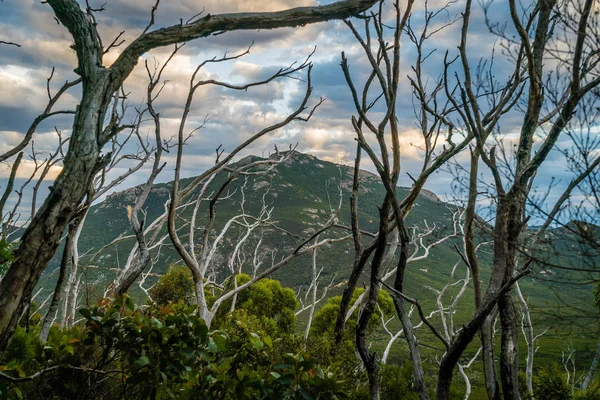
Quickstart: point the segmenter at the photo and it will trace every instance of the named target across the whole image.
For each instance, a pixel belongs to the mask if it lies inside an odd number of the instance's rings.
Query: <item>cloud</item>
[[[250,55],[225,63],[208,64],[196,75],[199,80],[213,79],[238,84],[264,79],[279,69],[304,60],[318,46],[312,60],[313,106],[320,96],[326,99],[308,123],[295,122],[260,139],[241,154],[269,152],[275,144],[281,149],[298,142],[298,149],[330,161],[353,160],[356,144],[350,118],[356,113],[350,91],[340,68],[341,51],[348,57],[352,79],[359,91],[371,71],[371,67],[360,45],[343,22],[329,22],[302,27],[273,30],[231,32],[189,42],[172,61],[162,77],[165,85],[154,106],[161,116],[163,138],[168,139],[177,133],[194,71],[203,60],[244,51],[254,41]],[[65,80],[75,79],[76,54],[70,47],[73,41],[66,29],[54,20],[51,7],[36,0],[6,0],[0,3],[0,38],[19,42],[23,47],[1,47],[0,68],[0,151],[5,151],[18,143],[31,122],[47,104],[46,81],[53,67],[57,68],[50,88],[54,93]],[[214,149],[221,144],[227,153],[255,133],[284,118],[299,105],[305,93],[305,81],[282,79],[241,92],[210,85],[200,87],[193,100],[184,131],[189,132],[202,124],[209,115],[211,120],[186,144],[184,176],[194,175],[214,163]],[[397,112],[403,161],[402,185],[411,185],[405,171],[414,175],[422,168],[421,137],[415,123],[413,92],[408,77],[414,77],[413,65],[417,55],[414,45],[404,36],[402,43],[400,81]],[[201,11],[207,14],[282,10],[291,7],[305,6],[332,2],[312,0],[205,0],[178,0],[161,3],[156,15],[155,29],[184,22]],[[137,37],[148,23],[153,0],[111,0],[97,16],[99,31],[106,46],[122,32],[125,43],[104,56],[105,66],[111,65],[123,49]],[[476,71],[480,58],[496,57],[490,71],[501,83],[511,72],[511,62],[503,53],[496,37],[489,34],[481,7],[474,7],[468,45],[472,70]],[[429,54],[424,67],[424,76],[428,89],[432,90],[444,69],[443,63],[446,49],[450,60],[457,55],[460,21],[431,36],[423,48],[423,54]],[[132,117],[134,107],[144,107],[148,80],[145,63],[152,69],[162,65],[173,50],[173,46],[154,50],[144,56],[124,84]],[[42,124],[35,136],[36,149],[47,152],[56,146],[55,126],[68,136],[73,116],[57,116]],[[565,183],[570,175],[564,168],[564,158],[554,152],[538,176],[540,186],[547,185],[553,175]],[[440,194],[452,195],[450,175],[441,173],[433,175],[426,187]],[[461,14],[465,1],[459,1],[437,16],[430,31],[443,26]],[[501,132],[517,132],[524,116],[520,111],[503,115]],[[73,88],[57,105],[56,109],[73,109],[82,90]],[[490,14],[498,23],[509,19],[505,1],[492,3]],[[411,18],[412,27],[418,33],[424,21],[424,10],[416,7]],[[143,169],[120,187],[143,183],[148,169]],[[450,68],[450,76],[462,76],[462,68],[457,60]],[[447,2],[437,0],[428,2],[429,11],[443,7]],[[382,116],[383,106],[377,105],[371,114],[375,122]],[[152,138],[152,124],[145,122],[141,133]],[[464,166],[469,161],[466,151],[455,159]],[[379,94],[376,82],[368,96],[371,101]],[[482,165],[482,180],[490,181],[486,167]],[[171,153],[165,156],[170,168],[174,161]],[[111,172],[111,176],[117,176],[127,164]],[[362,33],[363,21],[355,21],[355,26]],[[136,145],[132,142],[127,150],[136,151]],[[166,172],[159,180],[172,179]],[[27,176],[26,164],[19,176]],[[486,109],[489,105],[482,100],[480,107]],[[366,160],[363,167],[374,170]],[[440,104],[445,101],[444,94],[439,95]],[[101,2],[92,1],[92,6],[99,6]],[[8,164],[0,175],[5,177]],[[388,8],[386,18],[392,18]],[[301,73],[296,78],[306,79]]]

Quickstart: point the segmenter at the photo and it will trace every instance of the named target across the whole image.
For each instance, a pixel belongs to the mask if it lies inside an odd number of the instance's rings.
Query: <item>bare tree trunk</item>
[[[0,283],[0,354],[5,350],[25,304],[25,300],[29,297],[41,274],[56,251],[63,231],[86,194],[97,169],[100,153],[94,132],[97,132],[102,123],[101,115],[98,111],[106,108],[110,95],[105,96],[106,88],[104,81],[84,86],[83,98],[75,118],[73,133],[69,151],[65,159],[64,168],[51,189],[50,194],[26,230],[21,239],[21,244],[15,253],[15,258],[6,274]]]
[[[519,336],[518,321],[518,314],[511,294],[513,289],[511,288],[499,298],[498,305],[502,331],[501,338],[500,371],[504,399],[519,400],[520,396],[518,377],[519,370],[518,357],[518,340]],[[494,263],[502,263],[504,267],[504,277],[503,284],[507,283],[512,277],[516,270],[517,252],[519,237],[523,227],[523,210],[525,202],[524,191],[517,185],[499,202],[506,202],[506,207],[498,207],[499,211],[496,215],[496,220],[503,220],[506,224],[500,223],[500,229],[496,231],[495,243],[496,247],[505,247],[506,251],[496,252]]]
[[[408,346],[413,369],[413,376],[415,389],[421,400],[429,400],[429,396],[425,382],[424,372],[421,359],[418,341],[414,333],[412,322],[405,309],[403,298],[396,296],[393,297],[396,311],[401,321]],[[406,269],[408,257],[408,247],[405,239],[401,239],[401,243],[400,257],[398,263],[397,272],[394,284],[394,289],[400,293],[403,293],[404,273]],[[407,236],[406,232],[402,232],[399,237]]]
[[[535,340],[529,307],[525,299],[522,294],[518,281],[515,286],[517,296],[522,308],[523,317],[522,328],[527,344],[527,361],[525,373],[526,373],[526,383],[527,391],[533,399],[533,362],[535,351]]]
[[[47,340],[51,326],[57,315],[60,304],[62,298],[63,286],[72,256],[73,237],[76,229],[77,229],[73,222],[69,226],[69,227],[61,260],[59,274],[50,305],[43,321],[40,336],[40,342],[46,342]]]
[[[194,278],[196,297],[198,308],[197,312],[199,317],[203,319],[209,329],[211,325],[213,316],[209,309],[204,291],[204,287],[203,280]]]
[[[483,362],[485,383],[489,400],[500,400],[500,392],[497,377],[495,360],[493,323],[497,313],[492,312],[485,320],[482,325],[480,332],[483,349]]]
[[[488,295],[484,300],[481,307],[477,310],[475,315],[471,321],[460,331],[440,361],[440,366],[438,372],[438,379],[436,389],[436,400],[446,400],[449,398],[454,368],[458,363],[461,356],[478,331],[480,331],[481,325],[493,308],[496,303],[495,299]]]
[[[370,280],[367,297],[361,307],[360,313],[356,329],[356,335],[355,344],[358,352],[367,372],[369,380],[370,398],[375,400],[379,400],[380,396],[380,386],[379,361],[375,353],[370,353],[366,340],[366,332],[368,324],[375,310],[378,299],[380,287],[379,276],[381,266],[386,252],[387,242],[387,234],[389,218],[390,204],[390,199],[387,195],[379,211],[380,215],[379,234],[377,241],[377,247],[371,263]]]
[[[592,381],[597,368],[600,361],[600,342],[599,340],[595,355],[587,375],[581,387],[582,390],[586,390],[588,388]]]
[[[478,166],[480,157],[478,149],[476,148],[471,151],[471,157],[469,183],[469,190],[467,206],[465,212],[465,252],[469,265],[473,279],[475,309],[480,308],[482,300],[482,293],[481,280],[478,259],[476,252],[476,248],[474,231],[476,219],[476,212],[475,208],[478,194],[478,187],[477,183],[478,175]],[[490,316],[485,319],[480,331],[480,335],[483,348],[483,362],[485,383],[489,400],[500,400],[500,395],[499,387],[496,375],[494,353],[493,328],[492,325],[494,319]]]
[[[498,307],[500,311],[500,318],[502,330],[501,339],[501,354],[500,363],[501,379],[504,399],[516,400],[520,399],[518,380],[518,337],[519,335],[517,323],[517,312],[513,301],[510,292],[503,295],[498,302]]]
[[[318,279],[317,262],[317,249],[315,248],[312,252],[312,292],[311,305],[309,310],[309,314],[304,336],[304,340],[305,346],[309,335],[316,306],[317,298]],[[315,242],[318,242],[318,236],[315,240]]]
[[[70,327],[70,320],[73,319],[76,312],[76,301],[78,293],[78,281],[77,276],[79,261],[78,243],[85,219],[89,210],[89,201],[73,223],[73,229],[69,244],[70,268],[68,269],[69,273],[64,291],[64,300],[60,328]],[[69,235],[71,235],[71,227],[69,227]]]

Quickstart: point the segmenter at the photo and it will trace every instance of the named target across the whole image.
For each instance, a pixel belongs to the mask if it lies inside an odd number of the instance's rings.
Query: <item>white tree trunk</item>
[[[599,340],[597,347],[594,359],[593,360],[587,375],[581,387],[582,390],[586,390],[588,388],[592,381],[597,368],[600,361],[600,342]]]

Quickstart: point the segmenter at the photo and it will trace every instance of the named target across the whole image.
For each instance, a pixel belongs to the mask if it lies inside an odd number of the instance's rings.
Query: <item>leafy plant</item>
[[[13,249],[11,243],[4,239],[0,239],[0,279],[4,275],[10,264],[14,258]]]
[[[539,399],[568,400],[573,399],[570,385],[568,384],[564,375],[556,363],[551,365],[543,367],[534,375],[533,384],[534,394],[534,398]]]
[[[161,306],[165,306],[171,303],[176,303],[181,301],[187,305],[193,304],[194,300],[194,285],[191,274],[188,268],[184,266],[171,266],[166,274],[162,275],[150,291],[150,295],[155,303]]]
[[[41,344],[33,333],[22,332],[14,338],[0,368],[0,398],[44,398],[147,399],[170,398],[193,399],[280,399],[343,398],[342,384],[328,371],[322,368],[307,354],[283,354],[276,348],[279,341],[253,331],[242,321],[232,323],[225,329],[210,332],[203,320],[194,313],[195,307],[162,307],[157,315],[138,308],[130,297],[122,296],[111,302],[105,298],[95,307],[79,310],[85,321],[84,329],[54,331],[47,344]]]

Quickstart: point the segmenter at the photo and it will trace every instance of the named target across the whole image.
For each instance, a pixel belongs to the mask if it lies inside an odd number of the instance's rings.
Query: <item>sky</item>
[[[249,55],[224,63],[210,64],[199,72],[199,77],[240,84],[263,79],[278,69],[302,61],[314,51],[312,76],[313,94],[309,105],[314,105],[321,97],[326,99],[308,123],[295,123],[254,143],[241,154],[268,155],[276,144],[281,150],[297,144],[297,149],[328,161],[350,164],[354,158],[355,144],[351,116],[356,114],[340,66],[340,55],[343,50],[349,59],[352,75],[359,83],[370,70],[361,49],[343,22],[328,22],[303,27],[265,31],[231,32],[189,42],[172,61],[164,73],[165,87],[154,105],[163,120],[163,138],[167,139],[176,134],[191,77],[197,65],[208,59],[243,52],[253,43]],[[47,105],[46,83],[54,66],[55,71],[49,87],[53,93],[66,81],[75,79],[76,58],[68,31],[54,19],[51,8],[37,0],[3,0],[0,4],[0,41],[16,42],[20,47],[0,44],[0,152],[4,152],[18,143],[33,120]],[[190,131],[209,115],[211,120],[189,140],[185,148],[183,176],[196,176],[215,162],[215,150],[220,144],[227,153],[252,134],[283,118],[299,104],[304,94],[304,76],[296,75],[296,79],[282,79],[245,91],[235,91],[213,86],[202,87],[195,97],[186,130]],[[274,11],[292,7],[325,4],[332,1],[302,0],[163,0],[158,9],[154,29],[186,21],[200,12],[212,14],[248,11]],[[104,65],[110,65],[124,47],[140,34],[149,21],[153,0],[106,0],[105,11],[96,13],[99,32],[106,46],[122,31],[123,46],[111,50],[104,58]],[[417,175],[422,163],[422,153],[418,147],[420,140],[415,122],[411,89],[407,78],[399,87],[398,108],[403,169],[400,185],[409,186],[411,181],[407,173]],[[469,34],[469,48],[473,63],[496,52],[495,70],[500,79],[511,71],[509,63],[501,57],[497,39],[490,35],[484,21],[482,8],[476,6]],[[446,48],[453,57],[459,39],[460,23],[455,23],[433,36],[425,48],[434,51],[425,64],[425,76],[432,84],[442,71],[442,61]],[[145,59],[151,64],[162,65],[173,49],[169,47],[157,49],[144,56],[124,85],[132,108],[142,104],[148,80],[143,66]],[[72,119],[70,115],[55,116],[40,125],[34,137],[35,149],[43,154],[54,151],[58,141],[57,129],[66,137],[70,134]],[[572,176],[560,152],[554,151],[537,178],[540,190],[555,182],[550,198],[556,197]],[[450,173],[442,172],[432,176],[425,187],[447,200],[453,197]],[[453,3],[434,20],[433,27],[440,27],[456,19],[465,3],[460,0]],[[405,36],[402,46],[402,76],[411,75],[416,52]],[[73,110],[80,93],[80,88],[73,88],[62,97],[54,109]],[[505,2],[498,0],[491,5],[492,14],[500,24],[506,22],[508,10]],[[117,188],[124,189],[144,182],[149,171],[146,166]],[[172,181],[175,152],[164,155],[168,166],[157,180]],[[508,137],[515,132],[520,118],[506,116],[502,126]],[[31,174],[34,162],[26,158],[17,174],[21,182]],[[417,29],[423,26],[423,8],[417,4],[411,23]],[[12,165],[8,162],[0,166],[0,186],[4,187]],[[436,0],[427,2],[430,10],[441,8],[446,2]],[[48,174],[46,185],[61,171],[58,164]],[[115,177],[131,166],[125,163],[111,172]],[[464,165],[469,155],[464,153],[455,158],[459,165]],[[90,0],[92,7],[100,7],[105,1]],[[152,134],[149,125],[143,133]],[[373,170],[372,166],[365,162],[364,167]]]

